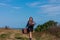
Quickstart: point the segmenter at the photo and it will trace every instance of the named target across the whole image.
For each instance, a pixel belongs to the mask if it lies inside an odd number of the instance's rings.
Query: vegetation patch
[[[1,33],[0,38],[5,38],[9,36],[6,34],[2,34]]]

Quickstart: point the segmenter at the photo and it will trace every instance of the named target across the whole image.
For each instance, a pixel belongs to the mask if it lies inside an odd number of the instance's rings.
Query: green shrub
[[[1,33],[0,38],[5,38],[9,35],[5,34],[2,34]]]
[[[37,31],[41,32],[47,30],[52,27],[55,26],[57,26],[57,22],[53,21],[54,20],[50,20],[41,25],[40,24],[36,27],[35,31]]]
[[[28,38],[21,36],[21,34],[20,33],[16,33],[15,35],[15,39],[24,40],[28,40]]]
[[[28,38],[24,37],[26,38],[22,37],[15,37],[15,39],[26,40],[28,40]]]
[[[22,37],[17,37],[16,35],[15,39],[22,39]]]
[[[24,40],[29,40],[29,39],[25,37],[26,38],[21,39]]]
[[[16,33],[15,35],[15,39],[22,39],[22,38],[20,33]]]

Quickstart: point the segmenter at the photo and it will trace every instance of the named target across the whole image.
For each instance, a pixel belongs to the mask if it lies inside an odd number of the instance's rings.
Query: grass
[[[1,33],[0,38],[9,38],[9,34],[2,34]]]
[[[10,35],[8,34],[1,34],[0,36],[0,40],[6,40],[7,37],[8,39]]]
[[[0,38],[6,38],[7,36],[7,34],[2,34],[1,33]]]
[[[29,40],[28,37],[28,35],[24,34],[21,33],[21,31],[13,30],[7,30],[9,29],[5,30],[1,29],[0,32],[1,30],[0,35],[0,40],[9,40],[7,39],[11,40],[9,39],[14,40]],[[54,33],[51,29],[51,33],[50,31],[44,32],[34,32],[33,34],[33,38],[37,40],[58,40],[59,39],[60,40],[60,32],[59,31],[55,32]],[[3,30],[3,31],[2,32],[2,30]],[[26,36],[27,36],[27,37],[26,38]]]
[[[28,40],[28,38],[21,36],[21,34],[20,33],[16,33],[15,35],[15,39],[24,40]]]
[[[15,37],[15,39],[16,39],[19,40],[17,39],[22,40],[28,40],[28,38],[22,37]]]
[[[23,40],[29,40],[29,39],[25,37],[23,38],[21,39]]]
[[[15,39],[22,39],[21,35],[18,33],[15,34]]]

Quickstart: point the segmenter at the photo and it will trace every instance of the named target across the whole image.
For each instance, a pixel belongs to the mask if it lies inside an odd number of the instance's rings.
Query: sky
[[[56,21],[60,23],[60,0],[0,0],[0,27],[3,27],[7,25],[8,26],[12,28],[24,28],[25,27],[30,16],[32,16],[34,20],[36,23],[36,25],[45,23],[47,21],[52,20]]]

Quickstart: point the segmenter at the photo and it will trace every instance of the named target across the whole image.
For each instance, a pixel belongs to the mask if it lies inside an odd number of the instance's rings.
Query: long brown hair
[[[33,18],[31,17],[29,17],[29,21],[33,21]]]
[[[31,24],[33,23],[33,18],[31,17],[29,17],[29,22],[28,20],[29,24]]]

